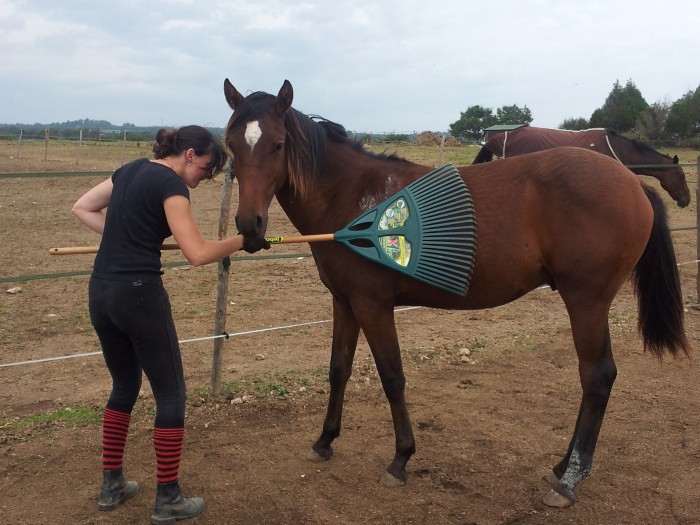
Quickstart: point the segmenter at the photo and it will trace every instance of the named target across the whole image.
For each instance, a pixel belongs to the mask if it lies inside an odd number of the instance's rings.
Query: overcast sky
[[[695,0],[509,0],[473,2],[468,0],[415,1],[303,0],[104,0],[0,0],[0,123],[47,123],[88,118],[122,124],[179,126],[192,123],[223,128],[231,114],[223,95],[223,80],[228,77],[240,92],[264,91],[276,94],[286,78],[294,85],[294,107],[307,114],[320,115],[355,131],[395,132],[446,131],[469,106],[478,105],[494,109],[513,104],[530,108],[535,126],[556,127],[568,118],[588,117],[603,104],[616,81],[632,80],[648,103],[674,101],[700,86],[700,3]]]

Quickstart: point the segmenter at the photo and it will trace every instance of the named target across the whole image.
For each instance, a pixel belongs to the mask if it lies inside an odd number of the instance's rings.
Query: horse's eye
[[[276,153],[278,153],[282,151],[283,147],[283,143],[276,143],[274,147],[275,154]]]

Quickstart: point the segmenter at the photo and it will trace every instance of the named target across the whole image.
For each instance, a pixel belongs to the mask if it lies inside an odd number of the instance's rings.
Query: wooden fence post
[[[698,181],[696,185],[696,256],[698,271],[696,277],[696,302],[700,305],[700,205],[700,155],[697,158],[696,174],[697,173],[696,181]]]
[[[228,257],[218,263],[217,296],[214,330],[215,335],[225,334],[227,309],[230,259]],[[230,214],[231,198],[231,189],[233,182],[233,172],[225,174],[222,192],[218,232],[218,239],[226,237]],[[221,387],[221,352],[224,342],[224,338],[220,337],[214,340],[211,375],[211,396],[219,396]]]
[[[124,130],[123,135],[123,140],[122,144],[121,157],[120,163],[122,166],[125,162],[126,146],[127,142],[126,140],[127,136],[127,132],[128,131]]]
[[[49,140],[49,129],[45,129],[45,151],[44,160],[47,161],[47,157]]]
[[[76,156],[76,165],[78,165],[80,160],[80,155],[83,138],[83,129],[80,129],[79,134],[79,138],[77,151]]]
[[[20,130],[20,131],[17,148],[17,152],[16,157],[19,158],[20,158],[20,148],[22,140],[23,133],[23,129]]]

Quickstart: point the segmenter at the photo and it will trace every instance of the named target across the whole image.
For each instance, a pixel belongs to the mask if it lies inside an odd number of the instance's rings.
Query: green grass
[[[79,405],[77,406],[64,408],[54,411],[32,415],[22,419],[16,420],[11,420],[5,416],[0,426],[4,430],[22,429],[30,426],[41,425],[49,423],[60,422],[68,427],[72,427],[85,424],[101,424],[102,418],[102,410],[86,406]]]
[[[456,146],[446,147],[442,149],[436,146],[415,146],[404,144],[381,144],[369,146],[367,149],[373,152],[378,153],[396,154],[398,156],[419,164],[436,167],[447,163],[451,163],[457,166],[463,166],[471,164],[471,163],[481,147],[471,145],[467,146]]]

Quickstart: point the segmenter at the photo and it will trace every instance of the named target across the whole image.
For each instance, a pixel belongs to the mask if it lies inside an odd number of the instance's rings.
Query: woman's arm
[[[105,221],[105,215],[103,210],[108,206],[111,196],[113,187],[111,178],[110,178],[97,185],[83,195],[74,205],[71,212],[82,222],[97,233],[102,234],[104,229]]]
[[[168,197],[164,202],[164,208],[170,229],[184,256],[192,265],[197,266],[214,262],[220,260],[234,252],[241,250],[243,246],[243,235],[238,235],[225,239],[215,241],[202,239],[191,212],[190,202],[186,197],[179,195]]]

